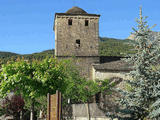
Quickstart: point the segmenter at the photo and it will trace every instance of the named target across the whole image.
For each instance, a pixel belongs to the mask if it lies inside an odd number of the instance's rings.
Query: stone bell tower
[[[99,47],[99,19],[100,15],[94,14],[89,14],[85,11],[82,9],[78,7],[74,7],[70,9],[65,13],[56,13],[55,16],[54,24],[55,38],[55,55],[56,55],[58,59],[64,59],[72,57],[76,57],[76,60],[77,58],[79,62],[75,63],[81,67],[81,74],[89,78],[91,74],[91,64],[100,62],[99,61],[99,56],[98,51]]]

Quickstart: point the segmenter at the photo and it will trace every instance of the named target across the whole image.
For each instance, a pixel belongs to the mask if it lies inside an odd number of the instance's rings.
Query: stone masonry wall
[[[89,79],[92,79],[92,64],[95,63],[99,63],[99,57],[95,57],[97,56],[93,57],[56,57],[61,60],[66,59],[71,59],[75,65],[76,65],[79,70],[82,77],[85,77]]]
[[[89,16],[85,15],[83,16],[79,15],[75,16],[63,15],[56,15],[55,22],[55,49],[56,47],[55,55],[58,56],[98,56],[98,51],[99,33],[99,17],[95,16]],[[76,45],[76,40],[80,40],[80,46],[78,49]],[[71,19],[72,19],[72,25],[68,25],[68,20]],[[88,26],[85,26],[85,20],[88,20]]]

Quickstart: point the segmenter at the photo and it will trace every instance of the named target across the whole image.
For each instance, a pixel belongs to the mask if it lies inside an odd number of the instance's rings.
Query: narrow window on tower
[[[68,19],[68,25],[72,25],[72,19]]]
[[[88,20],[85,20],[85,26],[88,26],[89,22]]]
[[[76,48],[80,48],[80,39],[77,39],[76,42]]]

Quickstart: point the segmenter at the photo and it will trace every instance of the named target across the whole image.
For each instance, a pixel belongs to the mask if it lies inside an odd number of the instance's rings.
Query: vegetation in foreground
[[[133,70],[129,74],[132,78],[132,80],[128,80],[127,82],[129,87],[131,88],[127,91],[122,90],[122,92],[123,98],[121,102],[127,109],[131,111],[133,119],[138,120],[147,120],[149,119],[156,120],[160,119],[160,98],[159,100],[160,94],[160,69],[159,69],[155,67],[159,64],[160,54],[158,38],[154,41],[152,41],[148,38],[150,38],[149,33],[151,32],[151,28],[149,28],[146,21],[145,22],[146,17],[144,17],[143,18],[141,8],[140,11],[140,17],[137,21],[138,25],[138,29],[132,29],[135,31],[136,39],[135,37],[135,42],[133,43],[134,47],[137,52],[131,55],[125,60],[129,63],[133,64]],[[154,70],[153,68],[154,65]]]
[[[24,109],[26,109],[31,112],[31,116],[30,120],[34,120],[35,114],[34,116],[35,110],[37,111],[41,110],[46,112],[46,106],[47,102],[45,102],[47,93],[54,94],[58,90],[62,93],[63,97],[63,101],[64,106],[66,104],[68,99],[70,99],[72,103],[85,103],[89,101],[91,97],[95,95],[97,93],[105,90],[109,90],[114,84],[109,84],[108,80],[96,82],[92,81],[88,81],[84,78],[80,77],[78,70],[71,64],[71,60],[67,60],[59,61],[57,59],[53,58],[47,58],[39,62],[38,60],[28,61],[24,59],[19,59],[16,61],[11,61],[6,64],[3,64],[0,73],[0,79],[1,83],[0,90],[0,95],[3,99],[4,98],[11,92],[13,92],[17,95],[22,97],[24,101]],[[22,110],[21,108],[15,116],[14,116],[16,120],[18,120],[20,114],[18,113]],[[1,112],[6,112],[4,111],[4,106],[1,106]],[[11,114],[7,112],[5,113],[7,114]]]

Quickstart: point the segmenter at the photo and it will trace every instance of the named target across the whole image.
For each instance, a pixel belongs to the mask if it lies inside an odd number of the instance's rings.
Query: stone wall
[[[73,104],[72,106],[73,112],[72,114],[73,120],[88,120],[88,112],[89,112],[89,115],[91,119],[89,120],[111,120],[110,118],[106,116],[106,115],[103,111],[99,109],[98,105],[95,103],[90,103],[89,106],[86,104]],[[89,111],[87,111],[88,110],[89,108]]]
[[[70,107],[71,111],[69,112],[71,112],[71,116],[69,117],[68,116],[63,114],[63,118],[67,118],[65,119],[68,120],[70,118],[70,120],[89,120],[88,117],[90,117],[90,120],[112,120],[110,117],[106,116],[106,113],[100,109],[98,104],[96,103],[91,103],[87,104],[73,104],[67,107]]]
[[[79,70],[82,77],[87,77],[85,78],[91,79],[92,77],[92,64],[95,63],[99,63],[99,57],[94,56],[92,57],[91,57],[87,56],[89,57],[82,56],[80,57],[56,57],[61,60],[65,59],[69,59],[73,61],[74,65],[76,65]]]
[[[89,116],[90,118],[90,120],[132,120],[130,114],[121,112],[118,112],[119,108],[120,109],[118,104],[115,101],[115,95],[114,97],[110,95],[111,96],[106,96],[105,100],[107,101],[102,103],[104,104],[102,105],[99,103],[80,104],[74,104],[70,105],[71,112],[70,116],[67,116],[67,114],[62,114],[63,118],[63,119],[68,120],[89,120]],[[111,103],[106,103],[106,102],[110,102]]]
[[[99,33],[99,17],[97,16],[91,16],[83,15],[85,16],[79,15],[71,15],[73,16],[67,15],[56,15],[55,22],[55,55],[58,56],[98,56],[98,51]],[[80,47],[77,47],[76,40],[80,40]],[[71,19],[72,19],[72,25],[68,25],[68,20]],[[88,26],[85,26],[85,20],[88,20]]]

